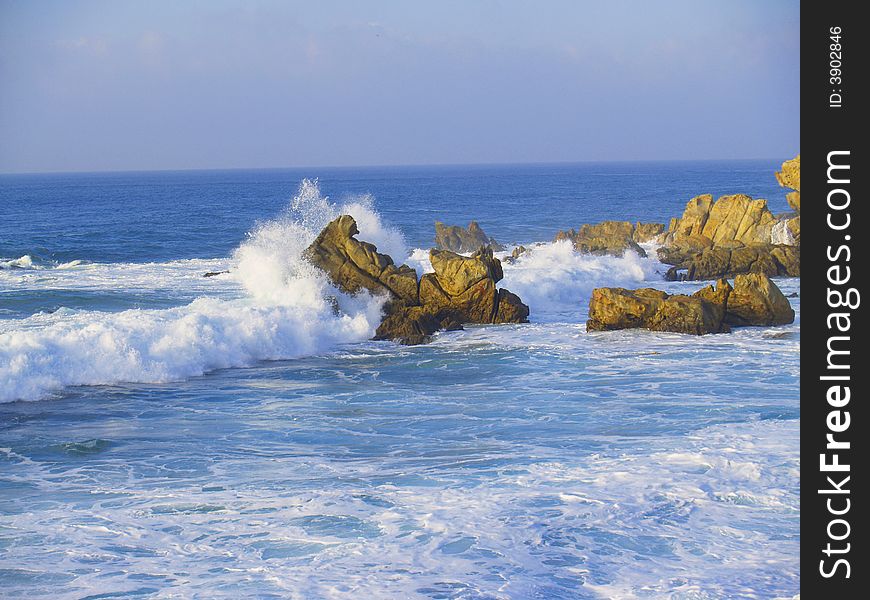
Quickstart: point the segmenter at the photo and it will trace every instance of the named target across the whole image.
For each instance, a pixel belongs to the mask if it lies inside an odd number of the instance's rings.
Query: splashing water
[[[228,298],[201,297],[186,305],[163,310],[129,310],[118,312],[60,310],[50,314],[38,314],[24,320],[5,323],[0,331],[0,401],[41,398],[66,386],[142,382],[163,382],[183,379],[221,368],[249,366],[259,361],[294,358],[328,350],[339,344],[370,339],[379,320],[382,300],[363,294],[351,298],[331,286],[324,275],[302,258],[302,253],[325,224],[343,212],[354,215],[366,239],[403,253],[404,243],[400,233],[382,224],[369,198],[359,199],[338,208],[321,195],[316,181],[304,180],[288,209],[276,219],[259,224],[233,254],[232,278],[241,284],[246,293]],[[336,315],[332,298],[337,298],[341,311]]]

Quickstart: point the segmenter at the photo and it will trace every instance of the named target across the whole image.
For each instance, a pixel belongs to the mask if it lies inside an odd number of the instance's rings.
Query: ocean
[[[794,324],[699,337],[639,330],[587,333],[584,326],[592,289],[602,286],[645,287],[692,293],[708,282],[666,282],[652,247],[647,258],[580,255],[566,242],[552,243],[556,231],[607,219],[669,222],[695,194],[745,193],[767,199],[774,214],[789,209],[774,175],[781,160],[748,161],[297,169],[0,176],[0,596],[12,598],[612,598],[791,598],[799,593],[799,392],[800,298],[790,298],[797,315]],[[328,221],[345,212],[357,218],[361,239],[424,272],[436,220],[465,226],[472,218],[509,250],[519,243],[533,249],[505,267],[502,286],[518,294],[531,308],[530,324],[470,326],[414,348],[370,340],[381,314],[379,299],[341,295],[299,255]],[[799,279],[779,279],[785,294],[800,292]]]

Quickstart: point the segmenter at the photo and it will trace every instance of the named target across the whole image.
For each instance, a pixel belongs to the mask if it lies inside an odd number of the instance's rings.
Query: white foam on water
[[[638,287],[646,281],[661,281],[662,264],[650,257],[641,258],[636,252],[626,251],[622,257],[589,255],[577,252],[568,239],[531,247],[512,263],[503,262],[504,279],[498,285],[519,295],[522,300],[531,307],[531,320],[547,319],[551,314],[576,311],[581,304],[587,302],[594,288],[603,286]]]
[[[0,398],[2,402],[40,399],[67,386],[179,380],[219,368],[247,366],[261,360],[287,359],[325,351],[339,344],[364,340],[372,336],[380,318],[382,300],[363,294],[352,299],[330,286],[325,276],[300,256],[324,225],[340,214],[349,213],[357,219],[362,238],[397,252],[406,252],[401,234],[381,222],[369,198],[357,198],[345,205],[337,207],[321,196],[316,181],[305,180],[287,211],[274,220],[261,223],[236,250],[230,264],[229,277],[203,278],[203,269],[224,267],[224,262],[176,261],[168,265],[66,265],[54,279],[36,284],[56,289],[66,280],[72,288],[83,285],[122,287],[138,279],[141,285],[153,288],[158,279],[164,287],[186,281],[206,293],[213,287],[226,292],[221,298],[210,294],[183,306],[162,310],[129,310],[121,312],[76,311],[67,309],[18,320],[5,320],[0,327]],[[127,272],[130,277],[117,279],[120,272]],[[340,312],[336,313],[333,299],[337,299]]]
[[[135,589],[143,574],[151,574],[157,587],[183,585],[186,593],[216,595],[276,594],[291,598],[365,597],[380,598],[472,597],[489,598],[566,597],[637,598],[704,598],[793,596],[799,589],[797,520],[800,512],[798,421],[769,421],[711,426],[682,437],[648,437],[647,448],[631,454],[568,452],[544,446],[533,448],[534,460],[487,472],[485,479],[463,481],[460,467],[445,482],[420,471],[418,482],[373,484],[354,493],[343,485],[325,485],[339,468],[344,482],[365,481],[393,470],[401,477],[400,457],[385,457],[383,466],[370,461],[342,460],[339,466],[322,457],[269,447],[257,448],[258,461],[246,455],[226,456],[209,467],[207,491],[197,478],[152,484],[136,478],[121,478],[118,489],[93,489],[85,466],[60,474],[50,467],[9,455],[7,473],[39,487],[75,494],[87,489],[94,498],[83,507],[73,504],[50,510],[13,512],[6,523],[19,531],[42,531],[51,523],[51,534],[35,556],[31,545],[10,546],[7,556],[22,569],[77,569],[62,598],[76,598],[92,593]],[[81,568],[110,562],[114,569]]]
[[[25,255],[15,259],[7,259],[9,258],[0,259],[0,270],[11,269],[25,269],[38,268],[35,264],[31,255]]]

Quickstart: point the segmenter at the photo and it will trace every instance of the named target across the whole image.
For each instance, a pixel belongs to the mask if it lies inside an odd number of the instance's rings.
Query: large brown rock
[[[449,251],[430,249],[430,259],[434,272],[423,275],[420,282],[419,302],[435,311],[449,311],[460,321],[466,323],[483,323],[526,322],[529,314],[528,307],[522,303],[516,295],[496,288],[496,283],[504,277],[500,261],[493,257],[491,248],[483,248],[468,258]]]
[[[793,323],[795,314],[788,300],[777,286],[766,275],[758,273],[735,276],[733,291],[728,295],[725,322],[733,326],[767,326]]]
[[[597,331],[639,328],[697,335],[729,332],[731,327],[754,325],[760,326],[779,325],[794,322],[794,312],[779,288],[764,274],[737,275],[733,288],[724,278],[690,295],[672,295],[650,288],[631,290],[620,288],[598,288],[594,290],[589,307],[588,331]]]
[[[782,164],[782,170],[776,173],[777,180],[782,187],[788,188],[794,190],[785,195],[789,205],[798,215],[787,220],[787,227],[790,235],[796,244],[800,245],[800,154],[793,159],[787,161]]]
[[[800,192],[800,155],[797,155],[796,157],[782,163],[782,170],[774,175],[781,186],[787,188]]]
[[[777,219],[768,209],[766,200],[755,200],[745,194],[723,196],[714,203],[711,195],[698,196],[689,201],[681,218],[672,220],[663,240],[667,246],[683,246],[689,240],[694,240],[693,244],[697,245],[699,239],[705,238],[713,245],[736,241],[746,245],[753,244],[768,244],[771,240],[771,231]]]
[[[342,215],[327,225],[312,244],[305,250],[304,256],[313,264],[327,273],[331,280],[339,289],[354,294],[364,289],[375,294],[387,294],[390,298],[399,299],[411,304],[417,304],[418,288],[416,271],[405,265],[397,267],[390,256],[377,253],[377,248],[369,243],[354,238],[359,232],[355,221],[350,215]]]
[[[471,253],[486,245],[496,251],[500,251],[504,248],[494,239],[487,236],[476,221],[471,221],[468,227],[446,225],[435,221],[435,248],[458,253]]]
[[[664,231],[664,225],[656,223],[639,223],[633,224],[627,221],[606,221],[596,224],[583,224],[579,231],[573,229],[566,231],[560,231],[555,235],[555,241],[566,239],[571,241],[575,249],[581,252],[590,254],[622,256],[626,250],[632,250],[645,258],[646,253],[639,245],[655,238]]]
[[[630,328],[643,328],[655,331],[665,331],[697,335],[727,332],[728,328],[723,321],[724,308],[702,296],[672,295],[650,288],[631,290],[620,288],[597,288],[593,292],[589,307],[588,331],[616,330]]]
[[[493,255],[491,248],[483,248],[468,258],[449,251],[432,250],[429,255],[434,271],[418,281],[416,271],[405,265],[397,267],[389,256],[379,253],[374,245],[355,239],[358,229],[352,217],[344,215],[329,223],[304,253],[311,263],[325,271],[333,283],[341,290],[351,294],[364,290],[386,297],[383,320],[377,329],[375,339],[388,339],[407,344],[425,343],[439,329],[460,329],[463,323],[514,323],[527,322],[529,309],[514,293],[496,288],[496,283],[504,277],[501,264]]]
[[[800,276],[800,214],[776,217],[770,211],[765,200],[756,200],[746,195],[737,194],[720,197],[715,203],[711,195],[697,196],[688,202],[682,216],[671,220],[668,231],[657,238],[661,245],[657,251],[659,261],[672,266],[665,277],[670,280],[684,279],[697,280],[730,277],[745,273],[762,273],[769,276]],[[780,184],[795,189],[796,196],[789,195],[792,207],[799,212],[799,156],[783,164],[783,170],[775,174]]]

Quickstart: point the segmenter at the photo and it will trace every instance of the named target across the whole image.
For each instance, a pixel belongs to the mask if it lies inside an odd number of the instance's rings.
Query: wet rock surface
[[[377,329],[375,339],[394,340],[407,344],[426,343],[436,331],[459,329],[464,324],[522,323],[528,321],[529,309],[515,294],[495,286],[504,277],[501,265],[490,247],[482,247],[468,257],[446,250],[431,249],[429,257],[435,273],[428,273],[418,280],[416,271],[406,265],[396,266],[391,257],[378,253],[376,246],[354,238],[359,233],[354,218],[344,215],[329,223],[304,253],[311,263],[325,271],[334,285],[346,293],[355,294],[363,290],[387,298],[382,322]]]

